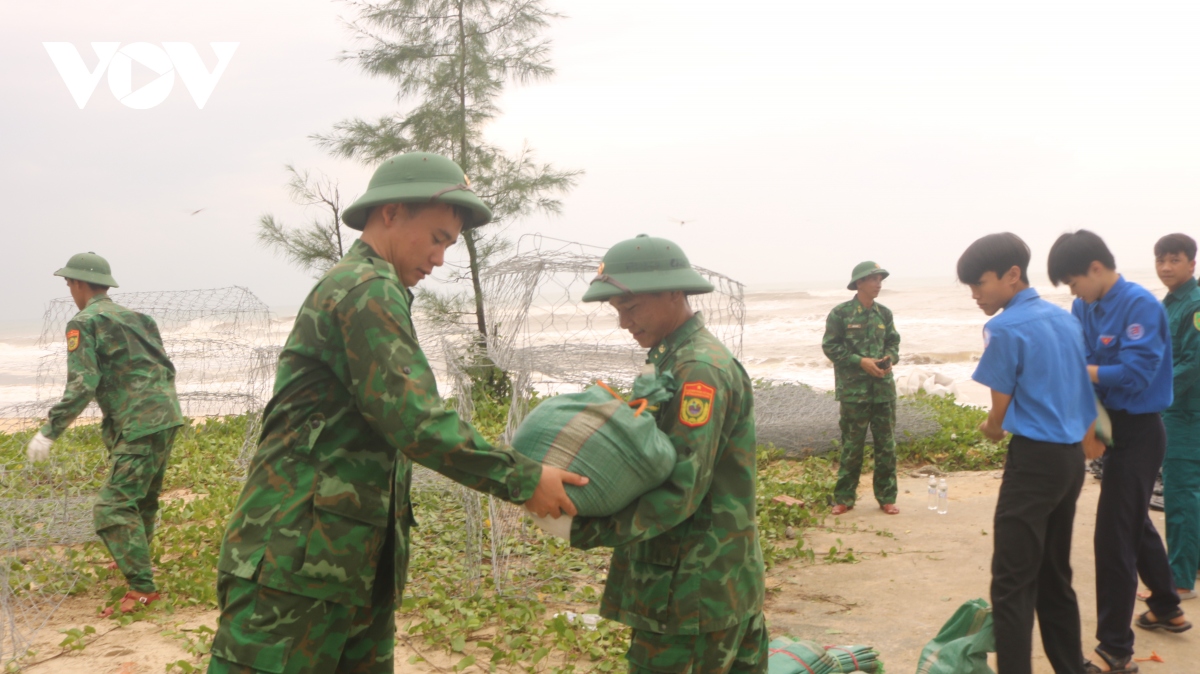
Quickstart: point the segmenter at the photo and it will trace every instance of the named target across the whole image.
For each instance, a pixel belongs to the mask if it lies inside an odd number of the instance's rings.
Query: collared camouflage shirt
[[[739,362],[704,326],[699,313],[650,351],[648,360],[659,373],[671,372],[678,388],[673,399],[658,411],[658,427],[669,436],[677,452],[677,462],[668,480],[611,517],[574,519],[571,544],[582,549],[608,545],[614,549],[599,613],[638,629],[670,634],[696,634],[728,629],[763,610],[765,574],[756,521],[756,443],[751,382]]]
[[[359,606],[368,604],[389,527],[396,528],[395,570],[397,593],[403,592],[409,554],[411,460],[463,484],[519,504],[530,498],[541,476],[541,465],[507,450],[493,448],[467,423],[440,401],[433,374],[415,336],[410,310],[412,295],[402,286],[393,267],[360,240],[318,282],[304,302],[279,359],[274,394],[263,413],[263,430],[242,494],[228,524],[217,569],[273,588],[317,599]]]
[[[109,450],[117,449],[123,441],[132,441],[160,431],[182,425],[183,421],[175,389],[175,368],[166,353],[157,326],[151,317],[127,309],[115,303],[105,293],[92,297],[83,310],[76,314],[66,326],[68,378],[63,397],[48,413],[48,421],[40,432],[51,439],[57,439],[94,398],[103,413],[102,438]]]
[[[889,371],[883,378],[873,377],[862,369],[860,362],[863,357],[879,360],[890,355],[892,365],[899,363],[900,336],[896,330],[891,311],[877,301],[867,310],[856,297],[833,308],[828,316],[822,345],[824,353],[834,363],[836,398],[843,402],[884,402],[897,399],[893,374]]]
[[[1200,290],[1195,279],[1190,279],[1181,286],[1162,299],[1167,313],[1172,342],[1174,401],[1166,412],[1171,413],[1200,410]]]

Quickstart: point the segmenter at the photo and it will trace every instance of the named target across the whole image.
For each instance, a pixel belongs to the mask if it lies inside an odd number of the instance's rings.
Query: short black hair
[[[1048,274],[1053,285],[1057,286],[1068,281],[1069,277],[1087,275],[1092,262],[1098,262],[1109,270],[1116,270],[1116,264],[1113,255],[1101,237],[1088,230],[1079,230],[1072,233],[1064,233],[1056,241],[1051,248],[1048,258]]]
[[[1031,257],[1030,248],[1021,238],[1009,232],[986,235],[972,243],[959,258],[957,265],[957,274],[960,282],[969,285],[977,284],[986,272],[993,271],[999,278],[1015,266],[1020,269],[1022,282],[1029,284],[1027,270]]]
[[[107,292],[110,288],[109,286],[87,282],[85,282],[90,288],[93,292]]]
[[[1190,262],[1196,260],[1197,246],[1196,241],[1191,237],[1185,234],[1179,233],[1173,233],[1162,237],[1156,243],[1154,247],[1154,253],[1156,258],[1171,254],[1184,253]]]

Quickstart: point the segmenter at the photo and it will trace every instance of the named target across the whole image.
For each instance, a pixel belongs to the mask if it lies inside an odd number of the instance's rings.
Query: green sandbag
[[[987,662],[987,653],[995,651],[992,627],[992,614],[987,602],[982,599],[976,599],[964,603],[943,626],[936,637],[923,649],[918,663],[917,674],[994,674]]]
[[[659,429],[653,414],[657,407],[672,398],[673,377],[667,373],[660,376],[646,374],[636,379],[633,392],[634,403],[627,402],[601,386],[593,386],[580,393],[559,395],[542,402],[530,412],[513,437],[512,445],[516,451],[534,460],[588,477],[591,481],[584,487],[567,485],[565,489],[581,516],[604,516],[616,513],[641,495],[663,483],[672,471],[676,461],[676,452],[668,436]],[[631,405],[642,400],[647,403],[639,415]]]
[[[768,659],[768,674],[835,674],[840,671],[836,660],[826,653],[826,649],[817,642],[779,637],[769,642]]]
[[[869,674],[884,674],[884,669],[877,650],[869,646],[857,645],[848,645],[844,646],[826,646],[826,654],[835,660],[838,667],[837,671],[843,674],[848,674],[854,672],[863,672]]]
[[[1095,422],[1095,435],[1103,444],[1109,447],[1113,447],[1112,432],[1112,424],[1109,415],[1097,395],[1095,401],[1097,412],[1097,418]]]

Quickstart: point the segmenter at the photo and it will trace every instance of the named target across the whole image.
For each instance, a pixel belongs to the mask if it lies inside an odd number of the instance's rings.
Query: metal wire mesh
[[[818,391],[802,384],[777,382],[759,382],[754,391],[757,438],[758,444],[773,445],[790,458],[801,458],[812,455],[821,455],[836,450],[840,439],[840,406],[831,392]],[[927,407],[910,398],[902,397],[897,402],[895,430],[896,441],[926,437],[937,432],[940,426]]]
[[[0,407],[0,477],[0,660],[8,661],[25,653],[33,637],[77,584],[79,577],[68,560],[80,544],[94,539],[92,507],[108,468],[97,427],[102,413],[94,402],[87,407],[69,434],[89,451],[54,450],[48,462],[32,465],[24,461],[24,447],[63,392],[67,374],[65,334],[67,323],[78,311],[71,299],[63,298],[49,302],[37,346],[43,354],[38,361],[32,399]],[[248,414],[252,420],[243,447],[252,445],[258,429],[258,413],[269,398],[277,347],[272,346],[272,324],[267,306],[245,288],[231,287],[222,289],[111,294],[115,303],[155,318],[166,349],[176,369],[176,385],[183,414],[192,418]]]
[[[598,379],[620,386],[630,386],[647,355],[617,323],[615,311],[605,303],[582,303],[582,296],[595,276],[605,251],[601,248],[534,235],[520,238],[514,255],[480,274],[487,315],[486,355],[492,364],[509,374],[512,397],[502,442],[508,442],[528,411],[533,397],[580,390]],[[523,509],[489,496],[484,521],[484,509],[472,510],[480,497],[471,491],[463,496],[467,514],[466,532],[479,526],[484,535],[469,539],[464,553],[473,569],[481,569],[485,551],[490,553],[490,572],[497,592],[522,593],[535,581],[529,562],[536,538]],[[418,306],[418,332],[424,336],[437,335],[431,359],[444,363],[462,414],[469,418],[472,380],[469,374],[472,364],[471,350],[477,340],[474,325],[459,325],[422,314]],[[689,297],[692,307],[703,313],[707,327],[736,354],[740,356],[745,313],[743,285],[718,273],[697,266],[697,271],[716,287],[715,293]],[[437,484],[432,478],[421,477],[418,483]]]

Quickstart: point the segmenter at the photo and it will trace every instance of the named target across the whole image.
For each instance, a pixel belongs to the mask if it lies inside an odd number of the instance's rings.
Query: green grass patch
[[[409,580],[397,618],[399,638],[420,653],[449,653],[457,671],[473,664],[486,668],[546,672],[623,671],[630,630],[623,625],[603,620],[594,629],[566,618],[566,612],[596,613],[611,550],[578,551],[530,526],[499,542],[511,571],[503,592],[497,592],[492,579],[490,530],[483,526],[483,559],[478,571],[471,569],[463,556],[465,511],[461,497],[451,492],[422,491],[414,494],[416,520]],[[153,619],[186,644],[194,659],[171,664],[171,672],[203,670],[212,631],[173,632],[167,617],[182,607],[215,608],[216,562],[225,525],[243,486],[237,461],[248,419],[235,417],[181,427],[164,481],[164,503],[152,553],[158,583],[165,596],[154,612],[119,620]],[[768,568],[795,560],[805,563],[842,563],[853,560],[843,551],[813,551],[803,534],[823,523],[836,475],[836,460],[818,457],[792,462],[768,446],[758,449],[757,515],[765,562]],[[944,470],[993,469],[1003,458],[1003,446],[985,440],[976,429],[985,416],[981,411],[956,405],[948,398],[922,397],[943,428],[927,438],[899,443],[899,458],[905,464],[933,463]],[[73,591],[113,602],[125,591],[121,574],[105,569],[108,553],[97,540],[30,559],[8,558],[5,564],[42,564],[34,583],[17,591],[73,580]],[[107,474],[106,453],[95,425],[70,429],[51,451],[73,459],[30,482],[28,494],[49,497],[63,488],[94,496]],[[495,438],[503,431],[508,403],[481,397],[475,401],[475,423],[486,437]],[[0,437],[0,462],[22,464],[28,433]],[[64,648],[80,648],[89,634],[65,632]]]

